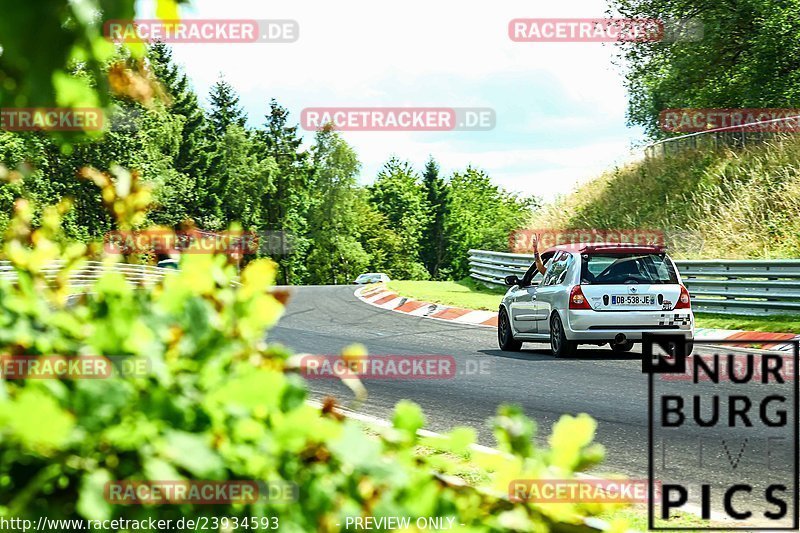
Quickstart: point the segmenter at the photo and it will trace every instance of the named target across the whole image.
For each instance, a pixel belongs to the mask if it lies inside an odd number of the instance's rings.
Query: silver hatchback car
[[[689,294],[674,263],[661,246],[609,243],[605,244],[576,244],[557,246],[542,253],[542,260],[548,268],[542,277],[533,265],[521,280],[516,276],[508,276],[505,281],[509,288],[500,305],[498,324],[498,339],[501,350],[519,351],[524,341],[549,342],[554,355],[560,357],[574,354],[579,344],[610,345],[614,352],[628,352],[644,333],[663,333],[682,334],[687,341],[687,352],[691,353],[694,336],[694,321]]]

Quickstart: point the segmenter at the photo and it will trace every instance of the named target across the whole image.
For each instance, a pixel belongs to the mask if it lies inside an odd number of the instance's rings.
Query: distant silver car
[[[365,273],[360,275],[355,279],[354,284],[366,284],[380,282],[386,282],[390,281],[389,276],[383,273]]]
[[[614,352],[628,352],[636,341],[641,341],[643,333],[663,333],[682,334],[687,341],[687,352],[691,353],[694,336],[694,320],[689,293],[683,284],[677,268],[662,246],[615,244],[577,244],[557,246],[544,252],[541,257],[548,269],[542,277],[533,265],[521,280],[516,276],[508,276],[505,281],[509,288],[500,305],[498,324],[498,339],[501,350],[519,351],[524,341],[550,342],[552,353],[559,357],[574,354],[579,344],[610,345]]]

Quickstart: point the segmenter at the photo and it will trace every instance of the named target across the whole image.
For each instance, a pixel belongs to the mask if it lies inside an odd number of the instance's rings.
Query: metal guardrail
[[[93,285],[104,274],[110,272],[117,272],[122,274],[129,283],[135,286],[149,288],[161,281],[165,275],[175,270],[145,265],[140,265],[121,263],[106,263],[94,261],[89,261],[69,274],[69,286],[77,288]],[[16,279],[17,275],[16,269],[7,261],[0,261],[0,279]],[[42,270],[46,279],[54,279],[64,265],[64,261],[54,261]]]
[[[800,260],[686,260],[675,262],[692,299],[692,308],[697,311],[733,314],[800,314]],[[469,250],[470,277],[492,286],[504,286],[504,277],[513,274],[521,276],[533,262],[533,255],[496,252],[480,250]]]

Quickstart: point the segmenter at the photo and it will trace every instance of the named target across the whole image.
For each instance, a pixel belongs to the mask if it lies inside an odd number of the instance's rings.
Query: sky
[[[644,139],[641,129],[626,127],[625,112],[627,103],[621,69],[612,63],[615,45],[599,43],[519,43],[508,38],[508,23],[514,18],[602,18],[607,8],[607,0],[573,0],[566,2],[443,0],[409,0],[393,3],[359,0],[194,0],[180,11],[183,18],[244,19],[292,19],[299,23],[299,39],[292,43],[172,43],[174,59],[184,68],[205,105],[209,89],[221,74],[237,90],[252,127],[260,125],[272,97],[289,110],[293,122],[299,123],[302,109],[312,107],[488,107],[496,110],[496,128],[487,131],[395,132],[341,132],[344,138],[356,151],[362,164],[360,182],[369,184],[391,156],[410,161],[420,171],[431,155],[438,161],[445,176],[471,165],[487,172],[496,183],[511,191],[553,199],[615,165],[639,157],[640,151],[631,147]],[[140,0],[139,18],[155,17],[154,0]],[[313,142],[313,132],[303,132],[307,144]]]

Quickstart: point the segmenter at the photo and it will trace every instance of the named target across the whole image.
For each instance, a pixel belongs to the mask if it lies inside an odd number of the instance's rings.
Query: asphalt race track
[[[315,379],[308,382],[315,400],[331,394],[343,405],[377,418],[390,419],[393,405],[401,399],[412,399],[422,407],[428,420],[427,429],[444,432],[456,426],[470,426],[479,432],[479,443],[493,447],[495,443],[487,422],[501,403],[516,403],[539,424],[539,441],[543,443],[553,423],[563,414],[588,413],[598,421],[597,440],[608,449],[602,471],[622,473],[636,479],[646,479],[648,463],[647,378],[643,373],[640,352],[617,356],[607,347],[581,347],[575,358],[557,359],[549,354],[549,347],[542,344],[525,344],[521,353],[500,352],[494,329],[455,324],[383,310],[359,301],[354,295],[355,286],[291,287],[293,294],[286,313],[267,339],[287,345],[296,352],[333,355],[352,342],[364,343],[372,355],[453,355],[457,362],[458,374],[450,379],[401,381],[380,379],[365,380],[370,397],[364,404],[352,407],[353,395],[347,387],[334,380]],[[694,431],[686,427],[678,437],[668,439],[668,476],[689,483],[729,483],[733,475],[753,485],[762,507],[768,508],[760,491],[775,478],[770,475],[774,468],[786,472],[792,468],[791,445],[772,450],[767,461],[766,442],[754,442],[752,431],[733,440],[727,432],[727,451],[712,430]],[[698,458],[698,442],[706,443],[702,459]],[[742,452],[741,447],[746,436],[751,438]],[[736,498],[744,507],[745,495]]]

